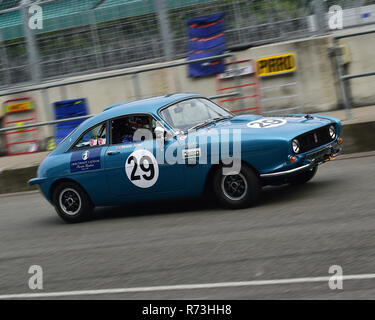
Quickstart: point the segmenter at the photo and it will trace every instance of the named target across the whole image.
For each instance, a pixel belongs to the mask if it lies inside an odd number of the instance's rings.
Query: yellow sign
[[[261,58],[257,60],[257,74],[259,77],[282,74],[295,71],[297,68],[296,58],[294,54],[290,53],[280,55]]]
[[[55,149],[56,145],[55,143],[55,139],[54,138],[50,138],[48,141],[47,146],[47,151],[51,151]]]
[[[28,110],[32,109],[32,103],[29,101],[20,103],[12,104],[5,106],[5,111],[6,113],[11,112],[21,111]]]

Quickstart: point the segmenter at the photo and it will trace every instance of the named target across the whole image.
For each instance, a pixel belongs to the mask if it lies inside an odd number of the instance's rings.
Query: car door
[[[110,120],[111,134],[111,142],[105,155],[105,161],[106,175],[108,187],[112,194],[124,197],[130,197],[141,196],[150,193],[156,193],[176,191],[183,189],[185,181],[183,166],[177,163],[173,164],[169,164],[165,161],[160,161],[161,157],[167,149],[169,144],[178,142],[172,138],[170,141],[166,141],[164,147],[161,147],[152,134],[151,122],[156,121],[149,115],[136,114],[138,115],[130,115]],[[149,139],[139,141],[133,136],[136,130],[141,129],[137,122],[141,117],[150,119],[150,124],[148,128],[150,133]]]
[[[72,147],[69,154],[70,160],[70,169],[71,177],[83,186],[88,193],[93,196],[103,193],[103,189],[101,186],[105,183],[104,162],[106,151],[108,146],[107,135],[107,120],[94,126],[85,131],[75,143]]]

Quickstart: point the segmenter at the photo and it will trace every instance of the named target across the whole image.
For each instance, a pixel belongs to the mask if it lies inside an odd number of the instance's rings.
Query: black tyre
[[[213,179],[213,190],[216,198],[222,206],[233,209],[239,209],[249,207],[255,204],[259,198],[261,189],[261,185],[258,177],[251,168],[243,164],[242,165],[239,174],[231,175],[223,175],[223,171],[220,167],[215,173]]]
[[[71,223],[80,222],[88,220],[91,216],[92,211],[94,207],[91,200],[83,188],[77,184],[73,182],[61,182],[55,189],[52,197],[56,212],[65,222]]]
[[[318,167],[316,165],[315,167],[311,169],[299,174],[292,178],[291,177],[290,184],[293,185],[301,185],[306,183],[309,181],[316,175]]]

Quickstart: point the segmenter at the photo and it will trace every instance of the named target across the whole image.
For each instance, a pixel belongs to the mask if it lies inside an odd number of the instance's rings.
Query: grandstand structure
[[[27,23],[22,14],[23,0],[0,0],[0,89],[31,82],[33,79],[30,64],[37,64],[43,81],[84,73],[88,73],[185,57],[187,53],[187,34],[186,19],[221,12],[225,12],[225,35],[228,48],[236,48],[308,36],[316,33],[312,26],[310,17],[314,12],[314,2],[323,0],[109,0],[27,0],[41,6],[43,10],[43,30],[33,30],[35,40],[33,45],[38,58],[30,62],[29,42],[25,30]],[[350,1],[363,3],[369,1]]]

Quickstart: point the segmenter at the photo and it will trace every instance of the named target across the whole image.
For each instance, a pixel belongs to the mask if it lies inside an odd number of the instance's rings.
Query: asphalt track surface
[[[43,267],[44,289],[37,293],[68,292],[65,296],[52,297],[63,299],[375,299],[375,228],[375,156],[333,161],[321,166],[316,177],[309,183],[301,187],[283,186],[264,189],[259,203],[256,207],[237,211],[224,210],[201,200],[180,201],[146,204],[130,207],[100,208],[96,210],[94,220],[86,223],[67,225],[58,218],[53,209],[38,193],[0,196],[0,296],[20,293],[33,294],[28,285],[28,270],[31,265],[39,265]],[[257,284],[251,281],[247,286],[245,281],[272,280],[323,277],[329,277],[328,269],[332,265],[341,265],[344,275],[368,275],[364,279],[344,280],[343,290],[330,290],[327,280],[279,283],[274,281]],[[225,282],[238,283],[222,287],[181,288],[160,290],[153,287],[196,284],[219,284]],[[108,289],[96,295],[74,292],[81,290],[93,290]],[[147,289],[115,293],[114,288],[139,288]]]

